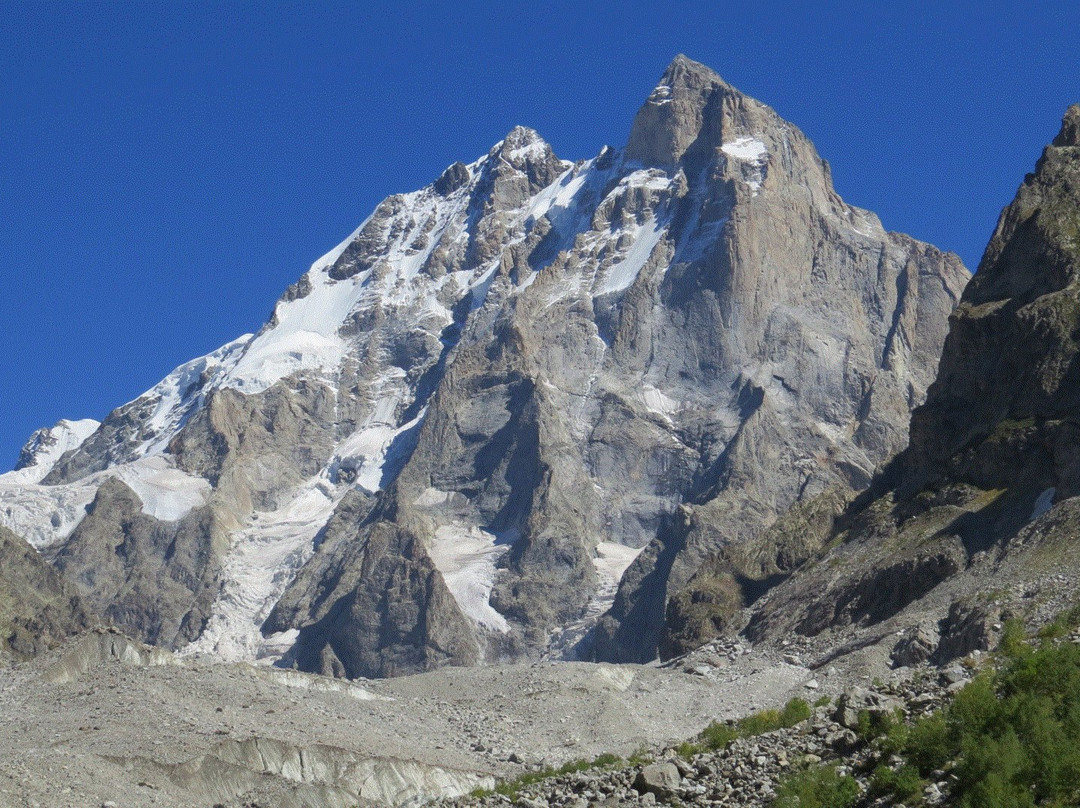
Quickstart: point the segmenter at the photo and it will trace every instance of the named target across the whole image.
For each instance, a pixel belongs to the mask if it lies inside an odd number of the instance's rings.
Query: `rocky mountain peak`
[[[845,510],[822,501],[815,514],[783,527],[781,545],[816,535],[819,546],[831,548],[754,604],[746,633],[756,644],[771,639],[788,646],[793,634],[809,637],[843,636],[850,649],[886,640],[895,667],[927,659],[940,663],[993,645],[1000,615],[1031,615],[1031,604],[1076,597],[1062,591],[1076,578],[1080,475],[1080,209],[1080,148],[1076,147],[1080,105],[1068,110],[1061,132],[1047,148],[1001,215],[980,265],[952,315],[936,376],[923,405],[912,414],[909,446],[868,491]],[[688,597],[682,610],[690,619],[697,604]],[[698,601],[711,594],[705,585],[697,585]],[[726,594],[711,580],[714,601]]]
[[[689,87],[706,82],[716,84],[725,84],[722,78],[711,68],[680,53],[675,56],[662,75],[658,87],[666,87],[672,91],[681,87]]]
[[[635,117],[624,155],[629,162],[671,172],[681,170],[692,182],[706,178],[748,189],[752,198],[762,190],[797,189],[801,195],[809,191],[815,206],[840,212],[844,206],[833,190],[830,169],[806,136],[765,104],[740,92],[712,70],[681,55],[672,62]]]
[[[682,55],[678,55],[667,68],[635,118],[626,147],[626,157],[649,166],[667,166],[676,164],[701,132],[706,111],[718,91],[734,92],[714,71]]]
[[[730,93],[739,95],[711,69],[680,54],[671,63],[635,117],[626,151],[628,158],[650,166],[671,166],[678,162],[698,137],[707,114],[714,112],[716,94]]]
[[[561,160],[534,130],[518,126],[477,161],[453,164],[429,187],[388,197],[350,237],[317,261],[281,300],[263,330],[180,367],[145,395],[117,410],[44,478],[0,476],[0,520],[38,546],[55,546],[58,562],[124,628],[147,640],[233,658],[271,657],[335,675],[392,675],[435,666],[564,654],[642,660],[654,656],[667,602],[716,547],[744,547],[792,503],[836,486],[862,485],[905,439],[910,407],[921,401],[966,273],[957,258],[883,229],[875,216],[845,204],[832,190],[826,167],[809,140],[767,106],[736,91],[705,66],[678,56],[636,117],[628,148],[574,164]],[[686,525],[680,505],[696,508]]]
[[[1057,147],[1075,147],[1080,146],[1080,104],[1074,104],[1068,108],[1064,116],[1061,130],[1053,142],[1053,145]]]

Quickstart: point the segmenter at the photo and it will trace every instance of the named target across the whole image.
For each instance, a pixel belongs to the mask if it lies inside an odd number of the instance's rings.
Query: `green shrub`
[[[944,767],[958,752],[958,745],[955,740],[955,734],[951,731],[944,715],[939,712],[930,716],[918,719],[910,728],[906,735],[903,751],[908,761],[925,776],[929,776],[931,772]]]
[[[701,752],[705,751],[705,746],[700,744],[689,741],[684,741],[675,748],[678,755],[683,759],[688,760]]]
[[[819,766],[795,773],[781,782],[773,804],[774,808],[852,808],[859,799],[859,789],[855,780],[849,776],[839,776],[835,766]]]
[[[782,727],[790,727],[810,718],[812,714],[811,706],[804,700],[796,697],[790,700],[785,706],[780,714],[780,722]]]
[[[1023,637],[1022,626],[1011,620],[1004,632],[1001,663],[996,671],[983,673],[962,689],[945,709],[906,726],[888,728],[878,743],[884,754],[898,754],[909,768],[925,777],[938,770],[950,770],[955,777],[954,803],[962,808],[1026,808],[1030,806],[1080,805],[1080,645],[1054,643],[1058,629],[1046,633],[1041,644],[1033,648]],[[874,789],[902,797],[899,791],[915,784],[911,774],[903,770],[875,772]],[[1061,624],[1075,618],[1068,614]]]
[[[892,796],[901,801],[911,800],[921,794],[924,782],[916,768],[905,764],[895,771],[887,766],[881,765],[874,770],[870,785],[870,792],[873,797]]]
[[[731,725],[713,721],[702,732],[700,737],[707,749],[712,750],[720,749],[726,746],[739,735],[736,729]]]
[[[604,768],[617,766],[623,764],[623,759],[617,755],[610,753],[604,753],[596,757],[592,762],[592,767],[597,768],[603,767]]]
[[[776,710],[764,710],[740,719],[736,725],[739,737],[751,737],[775,730],[781,727],[781,713]]]
[[[1016,618],[1009,618],[1003,625],[1001,638],[999,644],[999,649],[1007,658],[1013,658],[1024,655],[1030,651],[1030,647],[1027,643],[1023,622]]]
[[[868,710],[861,710],[857,715],[858,723],[856,730],[856,734],[861,741],[866,743],[886,735],[898,724],[902,722],[902,717],[887,713],[876,712],[872,713]]]
[[[724,747],[737,738],[754,736],[784,728],[791,727],[811,717],[812,711],[807,702],[799,697],[789,700],[782,710],[763,710],[738,720],[733,724],[713,721],[698,735],[699,743],[688,742],[687,749],[694,748],[693,754],[705,750],[716,750]]]

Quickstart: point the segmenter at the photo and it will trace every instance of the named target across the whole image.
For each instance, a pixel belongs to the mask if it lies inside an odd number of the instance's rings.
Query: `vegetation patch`
[[[688,758],[701,752],[721,749],[737,738],[751,737],[780,729],[791,727],[809,718],[812,712],[808,703],[800,698],[793,698],[780,710],[764,710],[733,722],[712,722],[703,730],[695,740],[682,743],[677,749],[681,757]]]
[[[777,795],[773,803],[774,808],[851,808],[859,801],[860,789],[854,778],[849,775],[840,775],[835,765],[822,765],[808,768],[791,775],[782,781],[777,791]]]
[[[637,753],[628,760],[610,753],[604,753],[591,760],[581,759],[568,762],[558,767],[546,767],[533,771],[527,772],[512,780],[499,782],[494,789],[476,788],[468,796],[475,798],[482,798],[496,794],[512,798],[516,797],[522,789],[545,780],[563,775],[601,769],[619,768],[628,765],[637,765],[649,761]]]
[[[898,722],[886,727],[878,742],[884,757],[899,756],[901,766],[875,770],[870,789],[875,795],[890,795],[910,805],[918,804],[925,778],[948,773],[954,781],[951,804],[964,808],[1026,808],[1080,805],[1080,645],[1055,641],[1080,620],[1080,609],[1073,608],[1043,629],[1037,648],[1024,639],[1021,626],[1012,620],[1004,627],[999,668],[978,675],[942,710],[909,724]]]

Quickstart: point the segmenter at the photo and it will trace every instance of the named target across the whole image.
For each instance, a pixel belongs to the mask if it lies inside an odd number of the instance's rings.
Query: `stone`
[[[633,782],[633,788],[640,794],[653,794],[658,800],[666,800],[673,796],[679,787],[681,780],[679,772],[674,764],[666,762],[647,765],[637,773]]]
[[[938,648],[939,636],[935,627],[922,624],[909,629],[897,642],[890,654],[891,663],[894,668],[911,667],[929,659]]]
[[[927,619],[919,610],[930,599],[937,614],[947,608],[930,661],[940,663],[993,648],[1006,605],[1025,611],[1019,599],[1055,594],[1061,583],[1047,574],[1047,559],[1053,559],[1051,572],[1076,574],[1073,553],[1080,515],[1075,499],[1080,492],[1080,432],[1075,425],[1080,412],[1080,251],[1080,155],[1076,143],[1080,106],[1068,109],[1061,130],[1001,214],[978,271],[967,285],[952,317],[937,372],[923,403],[912,412],[908,447],[884,468],[869,489],[852,503],[821,542],[832,549],[776,586],[751,613],[746,631],[751,640],[781,642],[793,633],[816,638],[829,629],[850,629],[849,651],[880,639],[881,624],[889,620],[888,631],[907,630]],[[918,659],[934,644],[929,632],[921,639],[895,648],[897,664]]]

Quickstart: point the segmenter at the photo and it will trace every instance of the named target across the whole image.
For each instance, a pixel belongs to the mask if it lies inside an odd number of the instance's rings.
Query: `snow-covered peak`
[[[19,477],[27,482],[37,483],[48,474],[59,459],[67,452],[78,448],[100,425],[98,421],[91,419],[72,421],[64,419],[52,427],[36,430],[21,451],[15,470],[20,473]]]
[[[489,154],[505,153],[537,146],[550,148],[549,144],[541,137],[537,131],[529,127],[517,125],[489,151]]]

